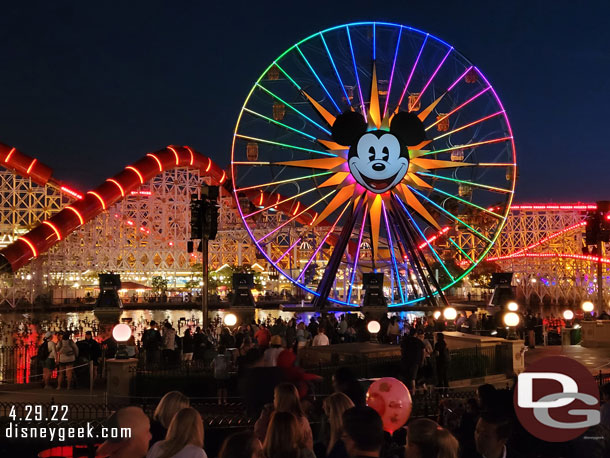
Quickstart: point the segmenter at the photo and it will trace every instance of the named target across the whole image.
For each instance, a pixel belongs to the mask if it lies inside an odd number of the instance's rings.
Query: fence
[[[0,347],[0,383],[17,383],[21,384],[30,382],[31,377],[37,375],[37,366],[31,360],[36,356],[38,348],[36,345],[22,345],[20,346],[4,346]]]

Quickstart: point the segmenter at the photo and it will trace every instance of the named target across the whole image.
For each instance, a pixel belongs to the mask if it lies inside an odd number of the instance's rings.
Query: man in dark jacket
[[[419,369],[422,365],[424,360],[424,354],[425,346],[423,342],[424,336],[424,331],[420,329],[414,334],[404,337],[401,346],[401,359],[403,372],[403,376],[405,380],[405,384],[412,394],[415,392],[415,383],[417,379],[417,374]]]
[[[160,351],[163,340],[158,328],[157,324],[154,320],[150,322],[150,328],[144,332],[142,340],[143,346],[146,352],[146,364],[158,364],[160,360],[161,351]]]

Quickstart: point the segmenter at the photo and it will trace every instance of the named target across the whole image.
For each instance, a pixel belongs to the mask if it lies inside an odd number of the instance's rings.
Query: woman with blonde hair
[[[407,443],[405,451],[405,458],[457,458],[459,445],[457,439],[446,429],[440,426],[436,422],[424,418],[415,420],[409,423],[407,430]]]
[[[316,458],[311,450],[302,446],[299,421],[297,420],[296,416],[288,412],[280,412],[276,411],[272,415],[269,423],[265,440],[263,444],[263,450],[265,454],[265,458]]]
[[[258,420],[255,423],[254,431],[257,436],[263,442],[265,441],[271,416],[275,412],[285,412],[293,414],[297,420],[301,437],[300,444],[305,448],[313,451],[313,435],[309,421],[302,409],[299,398],[298,392],[295,386],[289,383],[281,383],[275,387],[274,394],[274,403],[265,405]]]
[[[207,455],[203,449],[204,434],[203,423],[201,416],[194,408],[188,407],[182,409],[176,413],[171,422],[165,439],[154,444],[148,453],[146,458],[207,458]]]
[[[325,399],[323,403],[323,409],[328,421],[330,428],[329,440],[327,445],[326,454],[327,458],[332,458],[347,457],[348,455],[341,437],[343,430],[343,413],[348,409],[355,406],[349,397],[343,393],[334,393]]]
[[[154,412],[150,429],[152,437],[150,443],[151,447],[154,443],[164,439],[170,424],[175,414],[182,409],[190,406],[190,402],[189,398],[179,391],[170,391],[163,396],[159,402]]]

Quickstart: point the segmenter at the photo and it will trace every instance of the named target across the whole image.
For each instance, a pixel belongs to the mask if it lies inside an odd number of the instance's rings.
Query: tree
[[[152,288],[154,293],[158,295],[162,295],[163,294],[167,291],[168,281],[168,280],[160,276],[153,276],[152,279]]]

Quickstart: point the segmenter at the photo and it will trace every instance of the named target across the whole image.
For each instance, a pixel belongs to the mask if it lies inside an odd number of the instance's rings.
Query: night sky
[[[258,1],[243,2],[219,1],[128,1],[114,2],[64,1],[40,2],[38,7],[24,6],[27,2],[3,2],[0,11],[0,140],[52,166],[55,176],[86,191],[147,153],[170,144],[188,144],[225,167],[229,163],[232,134],[240,108],[253,83],[272,60],[297,41],[327,27],[362,20],[376,20],[400,23],[422,29],[452,44],[486,74],[505,105],[515,135],[520,173],[515,202],[587,202],[610,198],[608,133],[610,128],[610,2],[589,0],[588,7],[573,1],[332,1]]]

